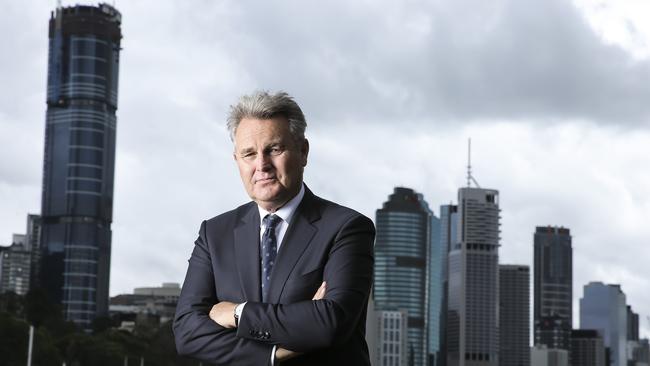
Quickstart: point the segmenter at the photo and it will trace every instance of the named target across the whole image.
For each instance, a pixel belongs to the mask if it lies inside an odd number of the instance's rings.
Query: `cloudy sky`
[[[223,124],[229,106],[241,94],[256,89],[283,89],[295,96],[307,115],[311,153],[305,181],[318,195],[355,208],[372,218],[395,185],[406,186],[421,192],[437,214],[439,205],[456,201],[457,189],[465,183],[468,138],[472,138],[473,173],[482,187],[500,190],[502,215],[501,263],[532,264],[532,237],[536,225],[568,226],[573,234],[575,312],[583,285],[594,280],[621,284],[630,305],[643,316],[643,333],[650,337],[650,280],[648,265],[650,258],[650,4],[632,1],[565,0],[349,1],[134,1],[116,2],[123,15],[123,50],[121,55],[111,283],[111,294],[128,293],[135,287],[154,286],[164,282],[181,282],[200,222],[247,201],[231,157],[232,148]],[[40,211],[47,61],[47,23],[55,1],[6,1],[0,14],[0,84],[0,244],[9,244],[12,233],[24,232],[26,214]]]

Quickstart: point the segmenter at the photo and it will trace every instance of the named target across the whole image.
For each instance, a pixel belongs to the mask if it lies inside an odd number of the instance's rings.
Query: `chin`
[[[282,199],[286,192],[274,190],[273,192],[265,191],[255,195],[256,198],[261,201],[268,202],[276,202]]]

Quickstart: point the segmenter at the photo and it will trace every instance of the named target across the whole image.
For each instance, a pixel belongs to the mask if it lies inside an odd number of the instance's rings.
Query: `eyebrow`
[[[269,148],[278,146],[283,147],[287,145],[281,141],[283,140],[279,139],[278,140],[272,141],[263,147],[263,151]],[[250,152],[255,152],[255,148],[251,147],[246,147],[239,150],[238,151],[239,154],[242,154]]]
[[[245,147],[247,148],[243,148],[238,151],[239,154],[242,154],[250,152],[255,152],[255,149],[251,147]]]

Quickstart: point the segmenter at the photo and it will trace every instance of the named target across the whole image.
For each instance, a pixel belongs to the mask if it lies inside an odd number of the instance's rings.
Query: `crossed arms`
[[[233,327],[232,309],[241,299],[219,296],[222,283],[216,283],[214,266],[228,262],[212,256],[215,251],[211,247],[220,243],[208,243],[204,221],[191,258],[187,274],[177,308],[174,329],[177,349],[180,354],[219,364],[236,365],[262,365],[270,363],[272,348],[277,345],[276,357],[281,360],[285,355],[290,356],[295,352],[302,353],[328,348],[347,341],[357,326],[366,304],[372,280],[372,245],[374,237],[374,229],[372,221],[356,213],[341,221],[341,225],[329,235],[316,236],[302,255],[322,255],[324,263],[322,277],[314,280],[327,282],[327,289],[322,288],[314,295],[312,290],[307,293],[300,293],[299,300],[283,304],[274,304],[248,301],[243,311],[238,328]],[[233,283],[240,283],[233,265],[233,276],[224,280]],[[286,295],[296,299],[297,293]]]

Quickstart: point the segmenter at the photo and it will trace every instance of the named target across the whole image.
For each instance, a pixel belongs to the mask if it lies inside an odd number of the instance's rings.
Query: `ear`
[[[309,143],[307,139],[305,138],[300,148],[302,161],[302,165],[303,167],[307,165],[308,156],[309,150]]]

